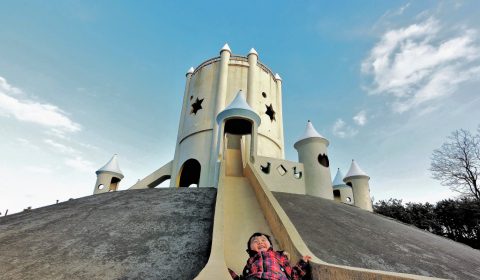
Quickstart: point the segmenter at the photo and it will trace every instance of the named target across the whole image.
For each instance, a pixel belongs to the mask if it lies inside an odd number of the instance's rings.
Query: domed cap
[[[343,180],[345,183],[347,180],[347,178],[357,176],[361,176],[365,177],[370,178],[358,165],[352,158],[352,162],[349,170],[345,176]]]
[[[228,44],[226,43],[222,48],[220,51],[221,54],[223,51],[227,51],[231,53],[231,50]]]
[[[240,90],[236,96],[230,104],[222,111],[216,116],[217,123],[220,123],[224,119],[231,116],[239,116],[246,117],[255,121],[260,126],[261,120],[258,114],[250,107],[246,101],[246,99],[242,90]]]
[[[346,187],[348,186],[343,182],[343,180],[344,176],[342,172],[341,172],[339,168],[338,168],[337,172],[332,184],[333,186],[333,188]]]
[[[187,72],[186,75],[193,74],[194,72],[194,68],[192,67],[190,67]]]
[[[121,170],[120,170],[117,158],[117,154],[114,154],[113,156],[108,163],[103,166],[103,167],[96,171],[97,176],[98,174],[107,172],[108,173],[113,173],[121,179],[124,177],[124,176]]]

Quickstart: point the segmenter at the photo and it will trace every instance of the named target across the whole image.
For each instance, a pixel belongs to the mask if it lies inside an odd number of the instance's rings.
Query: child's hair
[[[260,236],[265,236],[269,242],[272,248],[273,248],[273,243],[271,241],[270,236],[264,233],[259,232],[255,232],[248,240],[247,245],[247,252],[250,251],[250,243],[253,238]]]

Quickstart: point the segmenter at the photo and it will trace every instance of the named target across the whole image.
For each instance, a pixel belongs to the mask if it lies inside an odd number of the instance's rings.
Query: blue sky
[[[125,189],[173,158],[180,108],[187,69],[217,55],[224,43],[228,42],[234,54],[246,55],[252,46],[258,51],[260,60],[283,78],[283,112],[287,159],[297,161],[293,144],[303,131],[307,120],[311,120],[319,132],[330,140],[329,153],[333,179],[337,168],[347,172],[352,158],[371,176],[370,187],[376,201],[393,197],[407,201],[432,202],[457,195],[432,179],[428,170],[432,151],[440,146],[454,129],[464,128],[474,131],[480,123],[480,33],[480,1],[249,1],[192,1],[188,3],[175,1],[23,1],[3,0],[0,6],[0,211],[17,212],[29,206],[37,207],[92,194],[96,171],[117,152],[125,177],[119,189]]]

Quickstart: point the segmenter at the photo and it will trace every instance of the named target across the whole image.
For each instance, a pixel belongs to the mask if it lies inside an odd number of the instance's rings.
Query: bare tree
[[[434,150],[431,159],[431,165],[430,170],[433,174],[433,178],[440,181],[442,185],[449,186],[451,190],[458,192],[465,196],[474,198],[480,202],[480,186],[478,181],[480,173],[480,128],[478,129],[479,134],[474,135],[468,131],[463,129],[455,131],[449,136],[447,141],[438,149]]]

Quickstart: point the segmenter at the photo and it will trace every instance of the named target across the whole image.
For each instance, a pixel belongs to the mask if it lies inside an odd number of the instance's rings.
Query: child
[[[282,251],[274,251],[269,236],[263,233],[256,232],[250,237],[247,243],[247,252],[250,256],[241,276],[236,275],[233,271],[229,270],[233,279],[238,280],[252,280],[269,279],[278,280],[301,279],[306,273],[310,256],[304,256],[296,266],[292,268],[289,263],[287,254]]]

